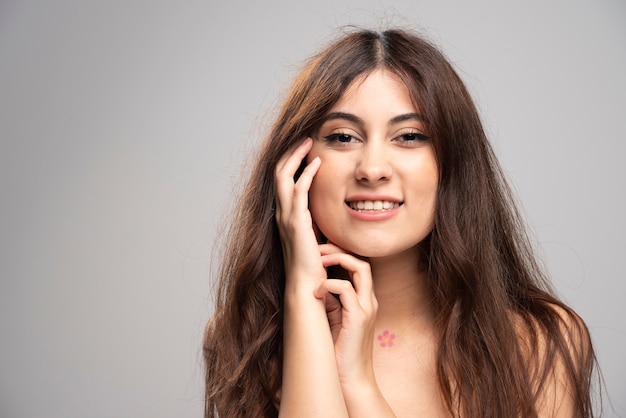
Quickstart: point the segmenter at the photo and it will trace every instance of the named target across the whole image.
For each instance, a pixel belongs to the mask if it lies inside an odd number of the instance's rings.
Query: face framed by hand
[[[307,159],[320,157],[321,165],[313,180],[309,193],[310,210],[317,227],[329,240],[345,250],[364,257],[388,257],[412,250],[429,234],[433,226],[438,184],[438,168],[432,144],[419,112],[412,101],[407,88],[394,74],[386,70],[376,70],[355,80],[327,114],[315,135],[312,148]]]

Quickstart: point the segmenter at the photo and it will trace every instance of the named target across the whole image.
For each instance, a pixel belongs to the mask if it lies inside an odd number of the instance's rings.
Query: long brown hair
[[[219,272],[215,314],[208,324],[203,348],[206,365],[205,417],[277,416],[281,383],[283,290],[285,278],[279,234],[274,218],[274,169],[279,158],[296,143],[315,132],[324,116],[356,77],[382,67],[392,72],[405,83],[431,134],[440,174],[434,229],[422,245],[440,333],[437,362],[441,393],[452,416],[469,417],[534,417],[542,389],[551,381],[557,363],[563,375],[558,377],[573,394],[580,417],[593,416],[590,388],[595,359],[585,324],[574,312],[553,296],[545,276],[537,263],[509,189],[484,132],[476,109],[463,83],[441,52],[416,34],[401,30],[379,32],[359,30],[341,38],[310,60],[293,85],[263,145],[232,217]]]

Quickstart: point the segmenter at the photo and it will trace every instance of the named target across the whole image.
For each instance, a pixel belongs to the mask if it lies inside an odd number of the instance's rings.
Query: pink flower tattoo
[[[380,342],[380,346],[383,347],[391,347],[393,346],[393,342],[396,336],[395,334],[391,333],[390,334],[388,330],[385,330],[382,334],[377,337]]]

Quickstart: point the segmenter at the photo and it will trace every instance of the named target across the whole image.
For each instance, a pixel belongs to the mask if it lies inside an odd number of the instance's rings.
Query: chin
[[[336,244],[340,247],[346,251],[355,255],[359,257],[366,258],[381,258],[391,256],[399,253],[404,251],[399,250],[396,248],[391,248],[387,246],[365,246],[360,244],[348,243],[342,244]]]
[[[420,251],[418,249],[429,236],[430,231],[420,238],[416,237],[415,241],[395,242],[376,240],[370,240],[354,241],[342,239],[330,240],[342,249],[359,257],[372,259],[375,258],[383,258],[413,254],[417,256]],[[377,245],[366,244],[365,242],[377,242]]]

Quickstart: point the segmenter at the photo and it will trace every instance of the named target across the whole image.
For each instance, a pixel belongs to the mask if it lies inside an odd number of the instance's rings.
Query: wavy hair
[[[277,417],[281,384],[283,292],[285,277],[280,239],[274,216],[275,202],[274,170],[280,157],[302,139],[315,133],[324,117],[356,77],[384,68],[404,82],[432,137],[440,177],[433,230],[421,245],[434,303],[438,336],[437,367],[441,393],[452,417],[536,417],[541,394],[554,379],[567,382],[567,389],[573,394],[580,417],[593,417],[591,386],[595,358],[587,329],[579,317],[555,297],[536,259],[510,191],[485,134],[476,107],[460,78],[440,51],[418,35],[404,30],[371,31],[360,30],[347,34],[310,59],[294,83],[256,157],[256,161],[231,219],[217,280],[216,311],[207,328],[203,346],[206,369],[205,417]],[[553,376],[558,363],[559,376]]]

